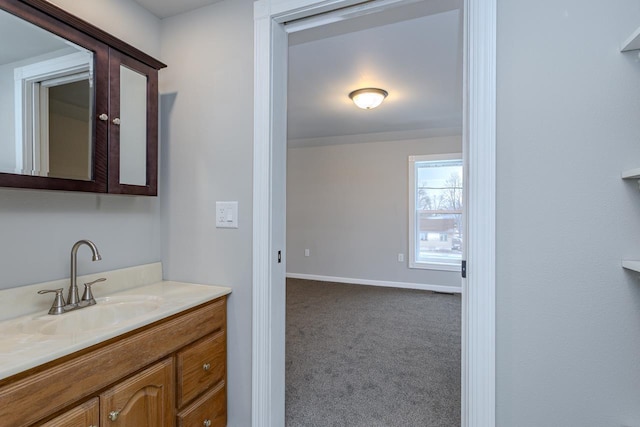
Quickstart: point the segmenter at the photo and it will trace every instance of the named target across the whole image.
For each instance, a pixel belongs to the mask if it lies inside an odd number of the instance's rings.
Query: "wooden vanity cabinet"
[[[209,302],[96,345],[0,381],[0,425],[15,427],[39,426],[54,427],[144,427],[195,426],[225,427],[227,418],[226,409],[226,295]]]

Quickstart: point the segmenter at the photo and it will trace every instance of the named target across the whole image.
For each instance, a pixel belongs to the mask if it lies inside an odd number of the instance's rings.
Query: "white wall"
[[[287,273],[328,276],[341,278],[461,287],[460,272],[408,269],[408,156],[462,152],[460,136],[400,141],[375,142],[288,149],[287,170]],[[399,252],[405,254],[405,261],[401,263],[397,261]],[[310,248],[310,257],[305,257],[303,251]]]
[[[640,193],[635,182],[622,182],[620,171],[640,166],[640,63],[637,52],[621,54],[617,48],[640,24],[640,3],[634,0],[606,1],[554,0],[532,1],[498,1],[498,77],[497,296],[497,423],[499,427],[558,426],[640,426],[640,278],[620,268],[621,258],[640,258]]]
[[[74,242],[82,238],[88,238],[96,243],[104,259],[99,262],[90,262],[90,256],[81,250],[78,260],[78,270],[80,274],[126,267],[160,260],[160,221],[159,202],[158,198],[101,195],[30,190],[0,189],[0,289],[69,277],[69,253]],[[152,55],[159,54],[160,22],[154,16],[146,12],[130,0],[80,2],[71,0],[56,0],[54,3],[132,44]]]
[[[251,425],[251,388],[252,182],[253,106],[253,2],[249,0],[235,0],[220,2],[185,14],[163,20],[162,37],[162,58],[169,66],[160,77],[162,135],[162,257],[167,279],[227,285],[234,289],[228,300],[228,426],[245,427]],[[215,229],[215,201],[239,201],[239,229]]]

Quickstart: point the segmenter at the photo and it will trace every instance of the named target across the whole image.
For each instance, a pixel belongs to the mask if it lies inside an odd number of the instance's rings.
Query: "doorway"
[[[289,35],[287,119],[286,348],[286,425],[460,425],[461,329],[462,179],[462,1],[448,0],[443,2],[423,1],[328,24],[314,17],[316,26],[299,31],[292,27],[311,26],[304,20],[285,25]],[[348,97],[351,92],[368,87],[380,88],[387,96],[377,108],[361,109]],[[445,291],[452,295],[434,294],[423,290]]]
[[[283,24],[300,18],[338,10],[333,19],[342,19],[354,13],[366,13],[368,8],[384,8],[412,1],[383,0],[364,3],[355,8],[345,9],[359,2],[350,0],[339,0],[328,3],[308,0],[261,0],[255,3],[254,167],[253,324],[252,422],[254,426],[284,426],[284,283],[286,259],[281,258],[285,248],[284,234],[286,142],[286,96],[287,34]],[[470,272],[463,284],[463,364],[462,425],[490,426],[495,423],[495,94],[495,1],[467,0],[465,4],[465,116],[463,133],[467,171],[469,216],[468,221],[467,267]]]

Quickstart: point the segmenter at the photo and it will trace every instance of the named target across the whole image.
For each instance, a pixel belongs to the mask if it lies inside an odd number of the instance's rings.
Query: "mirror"
[[[0,11],[0,172],[15,174],[90,181],[93,177],[93,144],[94,124],[92,118],[94,114],[94,60],[92,52],[4,11]]]
[[[147,76],[125,66],[120,65],[120,145],[120,174],[119,178],[120,184],[137,185],[143,186],[147,184],[147,117]]]

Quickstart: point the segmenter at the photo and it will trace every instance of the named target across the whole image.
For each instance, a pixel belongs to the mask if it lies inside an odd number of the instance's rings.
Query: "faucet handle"
[[[100,278],[93,281],[84,284],[85,288],[82,298],[82,301],[85,301],[89,303],[86,305],[92,305],[96,304],[96,302],[94,296],[93,297],[91,286],[96,283],[98,282],[102,282],[108,280],[105,278]]]
[[[42,290],[38,291],[38,294],[52,293],[54,292],[56,293],[54,301],[48,313],[52,315],[55,315],[64,313],[64,309],[65,303],[63,295],[63,288],[52,290]]]

